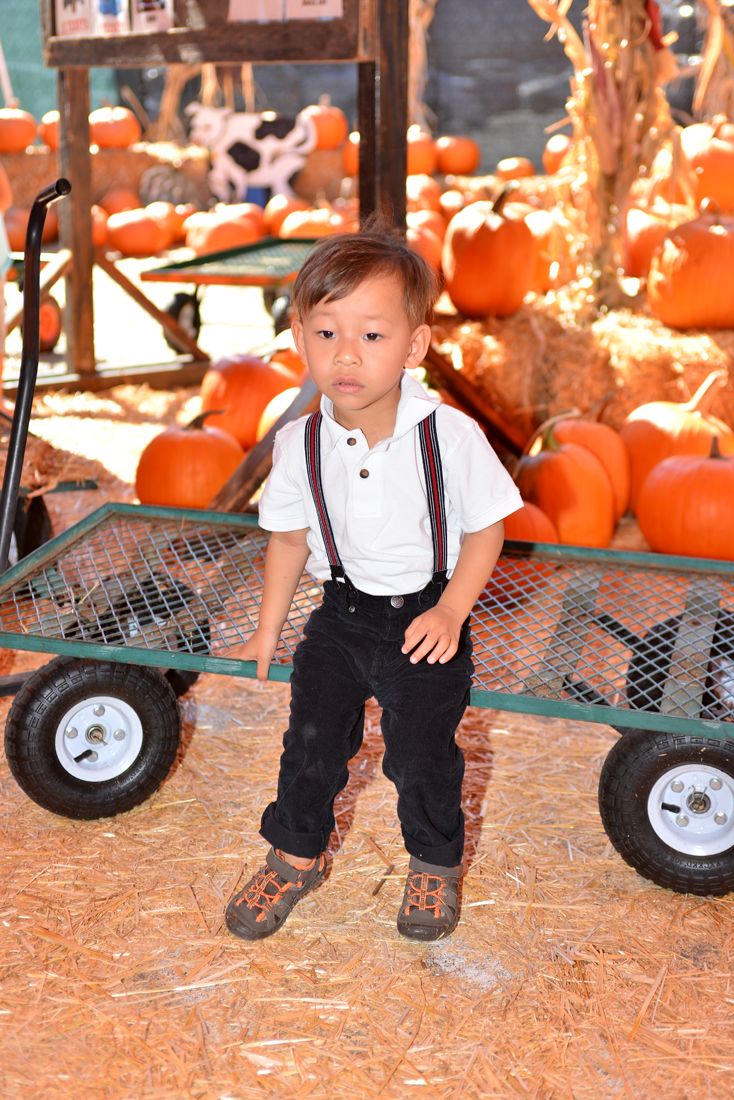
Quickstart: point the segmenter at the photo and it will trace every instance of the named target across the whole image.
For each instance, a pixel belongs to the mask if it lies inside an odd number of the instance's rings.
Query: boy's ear
[[[431,327],[425,323],[416,329],[412,335],[410,347],[406,363],[406,367],[413,369],[419,366],[425,357],[429,347],[432,334]]]
[[[303,336],[303,326],[300,318],[293,318],[291,321],[291,329],[295,345],[302,362],[307,365],[305,353],[305,344]]]

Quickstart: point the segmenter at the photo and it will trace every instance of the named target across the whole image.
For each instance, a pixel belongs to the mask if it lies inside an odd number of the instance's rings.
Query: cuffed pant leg
[[[365,701],[373,694],[347,652],[338,642],[337,633],[323,609],[318,609],[310,619],[304,639],[295,650],[291,680],[291,702],[289,726],[284,736],[276,801],[267,807],[261,821],[261,835],[275,847],[295,856],[313,858],[325,850],[334,825],[333,800],[349,781],[348,760],[359,751],[363,738]]]
[[[455,867],[460,863],[463,855],[464,820],[460,804],[465,760],[455,740],[455,732],[468,704],[473,670],[469,632],[465,625],[459,651],[446,665],[428,665],[425,659],[413,666],[406,655],[390,672],[377,697],[383,708],[382,727],[385,744],[383,772],[396,786],[398,793],[398,813],[407,852],[437,866]]]

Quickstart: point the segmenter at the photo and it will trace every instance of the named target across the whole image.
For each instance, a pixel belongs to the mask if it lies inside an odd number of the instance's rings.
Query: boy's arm
[[[237,655],[241,660],[257,660],[257,679],[267,680],[269,666],[272,659],[296,589],[309,555],[307,536],[308,528],[300,530],[272,533],[267,547],[263,592],[257,629],[253,635],[238,651]]]
[[[414,619],[406,631],[403,653],[411,653],[411,662],[416,663],[426,656],[428,663],[446,663],[456,653],[461,627],[486,584],[499,556],[504,540],[504,523],[500,521],[479,531],[465,534],[455,569],[437,605]]]

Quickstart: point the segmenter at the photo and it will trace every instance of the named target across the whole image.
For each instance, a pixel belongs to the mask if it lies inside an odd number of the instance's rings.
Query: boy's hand
[[[268,679],[268,672],[278,644],[279,636],[269,635],[257,629],[251,637],[243,644],[234,648],[228,652],[227,657],[234,657],[239,660],[248,661],[255,660],[257,664],[257,679],[263,681]]]
[[[427,655],[427,663],[445,663],[451,659],[457,651],[460,633],[463,621],[457,613],[450,608],[439,604],[414,619],[405,633],[405,643],[400,652],[406,654],[414,650],[411,654],[410,661],[415,664]]]

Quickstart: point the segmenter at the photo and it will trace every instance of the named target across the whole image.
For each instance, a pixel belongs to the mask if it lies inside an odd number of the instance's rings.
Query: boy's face
[[[292,328],[297,348],[319,390],[333,401],[337,418],[345,427],[355,428],[394,413],[399,400],[399,389],[403,367],[416,368],[425,356],[431,333],[428,324],[413,329],[405,312],[403,287],[398,277],[391,275],[378,275],[360,284],[350,295],[338,300],[321,300],[304,318],[293,321]]]

